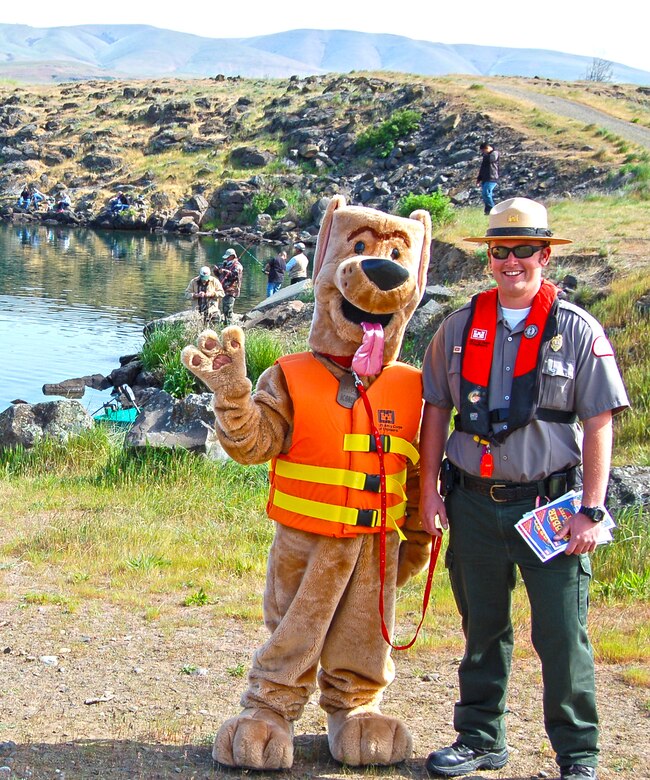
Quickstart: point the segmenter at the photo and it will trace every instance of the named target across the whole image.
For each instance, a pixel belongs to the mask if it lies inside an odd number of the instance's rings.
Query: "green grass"
[[[360,133],[357,139],[356,148],[358,152],[368,151],[384,158],[388,156],[399,140],[404,138],[419,126],[421,115],[416,111],[405,109],[406,110],[395,111],[388,119],[376,126],[368,128]]]
[[[636,303],[642,296],[650,292],[650,284],[645,270],[613,281],[609,296],[596,302],[589,310],[601,322],[612,342],[633,408],[615,419],[615,441],[617,461],[650,466],[650,444],[647,433],[650,428],[650,384],[648,380],[650,373],[650,320],[636,308]]]
[[[455,217],[455,210],[451,202],[450,198],[439,190],[429,194],[416,194],[411,192],[399,199],[396,209],[397,214],[403,217],[408,217],[414,211],[420,209],[428,211],[431,216],[432,224],[435,227],[448,224],[454,221]]]
[[[3,452],[0,488],[0,516],[2,520],[0,563],[5,570],[28,564],[34,579],[47,583],[19,596],[24,609],[50,603],[71,612],[85,601],[112,602],[140,612],[146,620],[159,620],[171,609],[181,606],[209,611],[210,615],[258,622],[261,617],[261,597],[273,524],[265,516],[268,485],[266,467],[213,462],[187,452],[147,449],[140,451],[123,450],[121,439],[97,428],[71,439],[67,447],[44,440],[31,451]],[[648,565],[650,545],[646,531],[648,517],[640,511],[619,514],[616,541],[596,551],[594,563],[595,579],[593,591],[595,608],[613,617],[595,630],[599,657],[616,663],[646,661],[639,620],[624,621],[623,605],[635,611],[648,600]],[[434,578],[430,610],[413,653],[427,655],[442,647],[462,652],[462,639],[456,607],[443,564],[445,539]],[[424,573],[399,590],[396,633],[398,643],[410,639],[421,613]],[[522,586],[515,591],[514,621],[518,636],[525,636],[529,610]]]
[[[284,337],[275,332],[259,329],[253,329],[247,332],[245,346],[247,375],[255,387],[260,375],[280,357],[285,354],[306,350],[306,343],[290,336]]]

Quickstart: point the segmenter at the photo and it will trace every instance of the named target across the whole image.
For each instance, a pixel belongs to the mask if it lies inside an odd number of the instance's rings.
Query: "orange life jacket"
[[[294,424],[290,451],[272,460],[270,477],[271,487],[267,509],[269,517],[283,524],[321,535],[341,537],[378,532],[380,527],[379,461],[366,410],[359,397],[351,410],[337,403],[338,381],[326,367],[309,352],[281,357],[278,361],[284,375],[294,407]],[[418,462],[419,454],[411,443],[418,434],[422,408],[422,384],[420,371],[403,363],[396,362],[386,366],[367,392],[384,448],[387,479],[387,530],[396,530],[404,523],[406,502],[404,490],[407,460]]]

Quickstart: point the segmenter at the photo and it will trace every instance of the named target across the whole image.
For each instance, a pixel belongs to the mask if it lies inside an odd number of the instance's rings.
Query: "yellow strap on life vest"
[[[379,475],[367,475],[366,473],[343,469],[317,466],[289,462],[278,458],[275,464],[274,472],[278,476],[297,480],[344,487],[359,490],[372,490],[372,492],[379,492]],[[386,477],[386,488],[388,493],[398,495],[402,500],[406,501],[406,495],[402,486],[405,484],[408,470],[404,469],[396,474]],[[376,479],[376,490],[368,486],[368,476]]]
[[[396,453],[407,457],[414,465],[418,463],[419,459],[419,454],[416,448],[409,442],[399,437],[387,435],[382,435],[382,445],[385,453]],[[372,452],[376,450],[374,437],[369,434],[344,434],[344,451],[367,452]]]
[[[369,527],[378,527],[381,522],[379,509],[366,510],[358,510],[354,508],[314,501],[286,494],[276,489],[273,493],[273,505],[288,511],[323,520],[354,526],[359,525],[359,511],[371,512],[372,520]],[[406,503],[405,501],[387,509],[387,519],[399,535],[400,540],[405,542],[406,538],[396,521],[404,516]]]

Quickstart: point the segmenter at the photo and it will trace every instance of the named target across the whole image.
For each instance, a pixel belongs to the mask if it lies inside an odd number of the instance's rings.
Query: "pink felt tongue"
[[[359,376],[368,376],[377,374],[381,372],[383,364],[384,342],[384,334],[383,327],[379,324],[362,322],[361,324],[364,332],[363,339],[352,360],[352,368]]]

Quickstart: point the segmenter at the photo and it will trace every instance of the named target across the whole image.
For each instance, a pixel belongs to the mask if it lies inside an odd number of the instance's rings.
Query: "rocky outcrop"
[[[45,437],[50,437],[65,443],[69,437],[93,426],[93,419],[79,402],[74,400],[58,400],[30,405],[22,403],[12,405],[0,414],[0,449],[30,448]]]
[[[139,396],[140,411],[135,422],[127,434],[124,446],[133,447],[151,447],[180,448],[207,455],[211,459],[219,460],[228,458],[214,434],[214,413],[212,409],[212,394],[190,395],[181,400],[175,399],[163,390],[148,389]]]
[[[566,140],[548,134],[545,140],[527,138],[517,122],[498,121],[440,85],[351,74],[269,81],[263,90],[244,79],[231,79],[225,92],[218,79],[198,83],[190,98],[181,81],[107,85],[96,82],[61,86],[45,103],[35,86],[28,93],[0,87],[0,194],[0,217],[15,221],[50,221],[115,229],[196,232],[218,226],[224,231],[236,226],[257,231],[259,238],[280,243],[316,235],[325,199],[340,191],[352,202],[393,212],[402,196],[442,191],[458,206],[478,204],[481,196],[474,182],[480,159],[478,144],[488,136],[501,153],[501,177],[497,194],[500,199],[522,194],[543,198],[622,186],[625,182],[609,175],[607,164],[594,163],[595,149],[568,148]],[[405,109],[419,115],[418,126],[396,140],[392,147],[362,149],[358,142],[365,130],[376,127]],[[53,197],[61,186],[67,187],[74,207],[66,213],[25,212],[14,208],[19,191],[30,181]],[[105,206],[118,188],[142,198],[142,208],[114,215]],[[95,116],[92,131],[81,125],[78,115],[86,108]],[[197,206],[188,203],[198,195],[208,203]],[[164,166],[156,158],[166,154]],[[256,217],[264,201],[263,215]]]
[[[611,469],[607,498],[607,506],[613,514],[625,507],[639,507],[647,511],[650,507],[650,467],[626,466]]]

